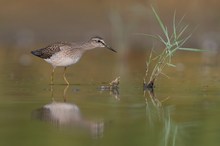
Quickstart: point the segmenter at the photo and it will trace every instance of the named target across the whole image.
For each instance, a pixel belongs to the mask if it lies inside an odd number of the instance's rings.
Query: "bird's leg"
[[[53,99],[53,93],[54,89],[53,91],[53,85],[52,84],[50,85],[51,89],[50,87],[51,91],[51,98],[53,101],[54,97]]]
[[[55,84],[53,83],[54,77],[54,75],[55,68],[54,66],[51,74],[51,85]]]
[[[63,77],[67,85],[69,85],[69,83],[66,78],[65,74],[67,67],[64,67],[64,70]]]
[[[63,93],[63,97],[65,103],[66,101],[66,93],[69,87],[69,85],[67,85],[64,90]]]

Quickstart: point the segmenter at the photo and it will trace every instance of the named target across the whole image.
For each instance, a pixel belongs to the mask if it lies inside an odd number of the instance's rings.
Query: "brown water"
[[[171,78],[161,77],[156,81],[155,98],[151,98],[147,92],[144,94],[142,87],[142,81],[144,73],[144,60],[145,55],[134,55],[124,60],[123,65],[119,65],[117,55],[110,53],[106,50],[99,50],[88,52],[79,63],[68,68],[67,77],[72,84],[68,87],[63,84],[62,73],[62,69],[57,69],[55,73],[55,86],[49,86],[51,66],[26,52],[18,50],[8,50],[2,49],[0,57],[0,130],[0,145],[39,146],[73,145],[82,146],[88,145],[123,146],[144,146],[148,145],[153,146],[193,146],[197,145],[204,146],[217,146],[220,142],[220,97],[220,93],[219,56],[214,54],[187,53],[181,52],[174,58],[173,62],[177,64],[177,68],[170,68],[165,71]],[[100,86],[105,85],[120,74],[121,82],[119,89],[119,95],[106,91],[100,91]],[[45,106],[53,109],[53,111],[45,110]]]

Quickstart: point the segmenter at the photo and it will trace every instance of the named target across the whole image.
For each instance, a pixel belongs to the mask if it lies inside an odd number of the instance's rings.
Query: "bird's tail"
[[[35,50],[31,51],[31,53],[32,54],[39,57],[42,56],[42,52],[39,50]]]

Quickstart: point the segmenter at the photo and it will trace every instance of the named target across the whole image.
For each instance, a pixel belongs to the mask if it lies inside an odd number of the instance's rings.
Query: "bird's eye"
[[[99,40],[96,42],[101,43],[101,41]]]

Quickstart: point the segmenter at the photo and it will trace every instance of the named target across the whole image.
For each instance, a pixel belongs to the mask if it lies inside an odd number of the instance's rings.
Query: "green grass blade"
[[[185,16],[184,14],[176,26],[176,28],[178,28],[184,19],[185,17]]]
[[[157,36],[162,43],[166,46],[167,46],[167,43],[161,36],[157,35]]]
[[[176,67],[176,65],[169,63],[166,64],[171,67]]]
[[[168,78],[171,78],[169,76],[162,72],[159,73]]]
[[[178,33],[177,39],[179,39],[183,34],[189,26],[190,25],[187,25],[185,26],[181,29],[179,35]]]
[[[148,34],[142,33],[135,33],[135,35],[141,35],[150,37],[157,40],[161,41],[161,39],[160,39],[155,35]]]
[[[172,57],[172,55],[180,48],[178,47],[175,48],[170,52],[171,53],[166,56],[167,57]],[[170,54],[171,54],[171,55],[170,56]]]
[[[151,50],[148,61],[148,64],[150,64],[152,60],[153,53],[154,47],[152,47]]]
[[[176,31],[176,11],[174,12],[173,23],[173,32],[174,38],[176,41],[177,36]]]
[[[187,51],[200,52],[206,52],[206,50],[197,49],[193,48],[179,48],[179,50]]]
[[[189,35],[184,39],[183,40],[180,44],[179,47],[180,47],[184,44],[185,44],[186,41],[190,38],[192,34]]]
[[[166,31],[165,35],[167,39],[167,44],[171,45],[170,44],[171,41],[170,40],[168,29],[169,28],[165,27],[165,31],[166,29],[165,33]]]
[[[164,33],[166,32],[165,27],[159,16],[155,10],[153,6],[151,7],[152,9],[154,14],[162,29]]]

